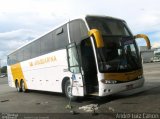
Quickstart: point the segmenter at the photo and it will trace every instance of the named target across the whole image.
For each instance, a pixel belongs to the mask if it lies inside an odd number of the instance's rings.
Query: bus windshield
[[[100,72],[126,72],[136,70],[141,68],[141,61],[140,59],[138,49],[135,40],[127,28],[127,27],[123,21],[113,19],[101,18],[92,18],[88,17],[87,19],[90,29],[97,29],[101,31],[104,42],[104,47],[102,48],[97,48],[97,55],[99,68]]]
[[[112,36],[110,35],[114,36],[112,35],[116,36],[114,35],[118,36],[116,35],[126,36],[130,36],[130,34],[129,29],[128,31],[124,21],[113,19],[109,19],[102,17],[87,17],[86,19],[91,30],[92,29],[97,29],[102,32],[101,33],[101,34],[107,36]]]

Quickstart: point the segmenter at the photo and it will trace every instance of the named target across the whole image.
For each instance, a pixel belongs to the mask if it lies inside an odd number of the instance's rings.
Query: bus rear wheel
[[[17,80],[16,82],[16,88],[18,92],[21,92],[22,90],[21,86],[19,84]]]
[[[25,86],[25,84],[23,80],[21,80],[21,87],[23,92],[27,92],[27,90]]]
[[[66,97],[72,101],[78,100],[77,99],[77,97],[73,96],[72,93],[72,89],[71,85],[70,80],[67,80],[65,83],[65,93]]]

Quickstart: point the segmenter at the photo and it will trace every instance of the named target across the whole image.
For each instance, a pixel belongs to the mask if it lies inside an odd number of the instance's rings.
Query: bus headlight
[[[115,80],[108,80],[102,79],[101,82],[107,84],[116,84],[118,82]]]

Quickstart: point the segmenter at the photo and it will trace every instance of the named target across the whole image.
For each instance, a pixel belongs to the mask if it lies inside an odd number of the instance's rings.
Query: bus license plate
[[[126,85],[126,89],[128,90],[133,89],[133,84],[129,84],[131,85]]]

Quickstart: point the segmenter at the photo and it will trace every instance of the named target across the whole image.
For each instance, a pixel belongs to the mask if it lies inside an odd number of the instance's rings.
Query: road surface
[[[129,91],[102,98],[91,97],[87,97],[77,102],[71,102],[72,107],[74,107],[71,109],[80,114],[89,113],[93,113],[93,111],[89,110],[84,110],[88,107],[82,107],[93,104],[95,105],[95,110],[99,115],[100,116],[104,114],[110,114],[114,113],[114,116],[111,116],[111,118],[121,118],[118,116],[124,116],[122,115],[115,115],[120,113],[120,114],[125,112],[130,114],[130,116],[136,116],[138,115],[131,115],[131,113],[140,113],[141,115],[138,116],[144,116],[144,115],[141,114],[149,113],[160,113],[160,63],[148,63],[144,64],[144,75],[146,80],[144,86],[144,87],[137,89],[133,91]],[[5,113],[42,113],[67,114],[73,111],[70,110],[65,108],[69,101],[70,100],[66,99],[64,95],[56,93],[42,92],[36,91],[32,91],[28,93],[20,93],[16,92],[16,89],[14,88],[9,87],[7,83],[7,78],[0,78],[0,112]],[[160,118],[160,114],[156,116]]]

